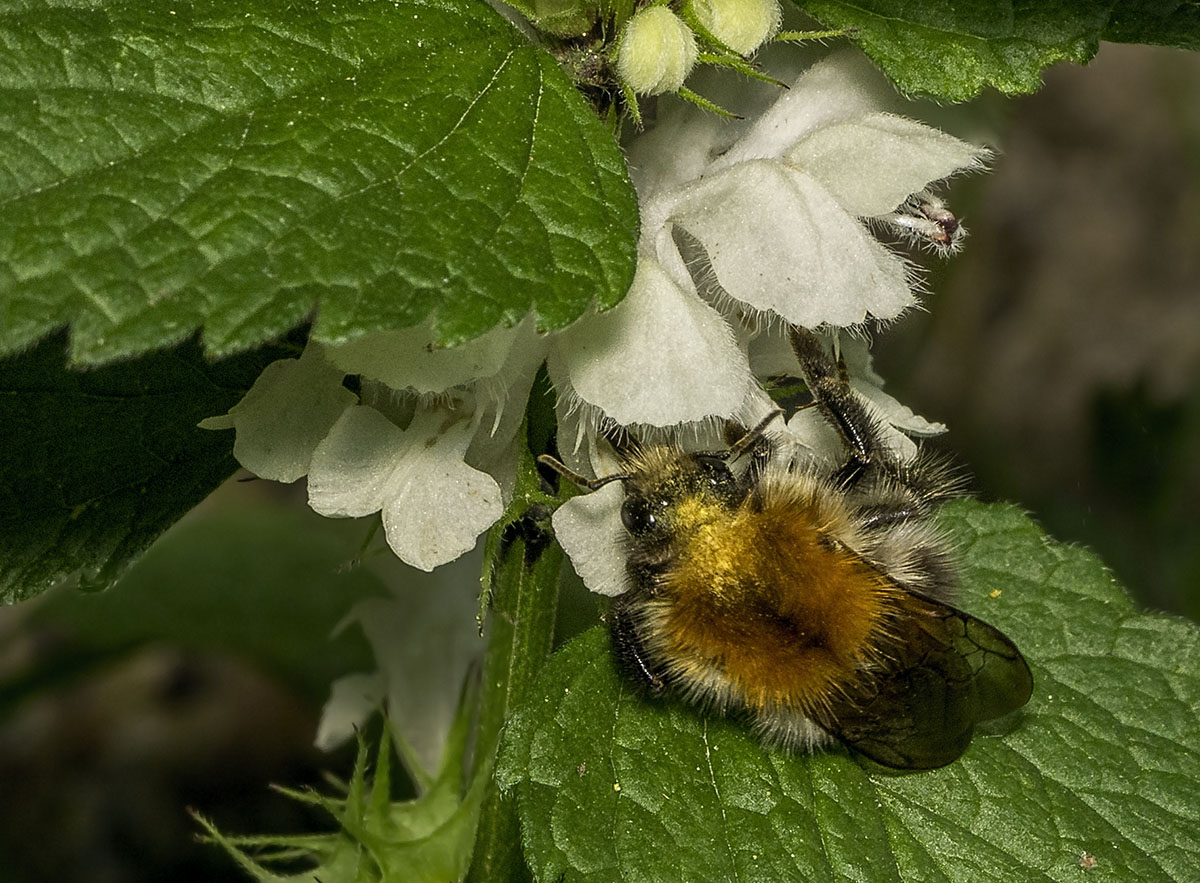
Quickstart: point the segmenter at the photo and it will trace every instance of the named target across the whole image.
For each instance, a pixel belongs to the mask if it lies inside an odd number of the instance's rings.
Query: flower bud
[[[617,71],[623,83],[637,93],[651,95],[678,91],[697,60],[698,50],[693,32],[683,21],[666,7],[656,6],[642,9],[629,20],[621,40],[617,61]]]
[[[774,35],[780,26],[781,14],[778,0],[693,0],[693,10],[698,20],[709,33],[734,51],[742,55],[748,55]]]

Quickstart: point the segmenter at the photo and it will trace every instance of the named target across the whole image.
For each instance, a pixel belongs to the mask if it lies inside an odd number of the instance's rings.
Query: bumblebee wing
[[[1012,641],[994,627],[962,611],[917,594],[907,593],[899,599],[900,611],[891,626],[892,637],[885,647],[886,658],[880,669],[865,676],[831,707],[828,729],[853,748],[882,765],[900,769],[932,769],[956,760],[968,746],[977,723],[999,717],[1024,706],[1032,693],[1032,678],[1028,665]]]

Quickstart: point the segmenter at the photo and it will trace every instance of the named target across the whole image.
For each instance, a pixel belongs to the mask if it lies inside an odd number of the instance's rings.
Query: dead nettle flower
[[[859,326],[869,320],[890,321],[915,302],[909,265],[872,236],[867,222],[892,216],[915,194],[960,171],[980,168],[988,152],[916,122],[881,111],[888,85],[864,57],[845,50],[810,68],[759,117],[738,124],[686,105],[666,109],[659,125],[629,144],[630,169],[638,189],[642,219],[636,276],[626,299],[612,310],[584,318],[561,334],[550,352],[550,374],[567,407],[626,425],[663,428],[745,416],[760,392],[746,351],[749,340],[767,328],[793,324],[815,329]]]
[[[517,435],[534,375],[545,354],[545,343],[535,332],[531,316],[515,327],[497,329],[453,350],[434,348],[429,326],[370,334],[343,346],[323,346],[312,341],[300,357],[270,364],[246,396],[228,414],[201,422],[205,429],[236,429],[234,453],[241,464],[260,477],[289,482],[308,475],[309,506],[322,515],[353,518],[381,512],[386,541],[400,559],[427,572],[473,549],[479,535],[498,520],[512,491],[517,453]],[[361,377],[361,394],[357,397],[342,385],[347,374]]]
[[[559,450],[567,465],[588,475],[612,474],[620,467],[597,432],[604,420],[625,426],[637,439],[669,440],[693,450],[722,448],[720,428],[727,419],[753,426],[774,407],[759,379],[797,371],[784,331],[788,324],[823,330],[846,365],[853,388],[884,427],[887,440],[900,457],[911,457],[917,449],[909,436],[934,435],[945,427],[927,422],[883,392],[860,332],[866,322],[892,320],[915,302],[911,267],[872,236],[870,225],[892,223],[913,204],[928,205],[942,217],[925,220],[951,239],[948,208],[930,198],[929,186],[961,171],[981,169],[989,153],[924,125],[883,111],[891,94],[886,82],[859,53],[845,50],[810,68],[759,117],[731,123],[690,107],[665,108],[658,125],[629,144],[629,160],[643,214],[637,274],[626,300],[610,311],[584,318],[558,337],[547,362],[560,399]],[[556,535],[587,584],[596,591],[618,594],[625,586],[619,506],[623,491],[615,483],[565,503],[554,516]],[[768,428],[767,434],[797,457],[835,457],[839,440],[811,409]],[[912,234],[936,242],[936,230],[908,226]]]

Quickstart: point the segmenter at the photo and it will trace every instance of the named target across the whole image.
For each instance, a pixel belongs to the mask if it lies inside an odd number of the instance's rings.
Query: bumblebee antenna
[[[614,481],[620,481],[632,479],[632,475],[625,473],[616,473],[606,476],[590,479],[572,470],[555,458],[546,454],[538,456],[537,461],[553,470],[579,486],[593,491]]]
[[[766,429],[775,418],[780,416],[783,412],[781,408],[775,408],[755,426],[739,438],[730,448],[726,456],[730,460],[736,460],[761,439]]]

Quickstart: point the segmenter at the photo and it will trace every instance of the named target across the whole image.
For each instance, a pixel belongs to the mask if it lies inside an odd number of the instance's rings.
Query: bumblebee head
[[[619,472],[592,479],[575,472],[550,455],[541,455],[538,460],[581,487],[592,491],[618,480],[624,483],[625,495],[621,510],[621,518],[625,529],[637,540],[665,539],[682,514],[685,520],[694,520],[698,513],[736,508],[745,496],[745,489],[729,468],[729,462],[738,458],[759,442],[766,426],[782,412],[776,408],[756,426],[747,432],[726,451],[685,453],[669,445],[632,446],[625,454],[624,468]]]
[[[670,447],[657,446],[644,449],[630,461],[628,470],[624,475],[625,498],[621,508],[621,519],[626,530],[636,539],[649,539],[668,535],[684,509],[730,509],[736,507],[744,495],[722,454],[683,454]]]

